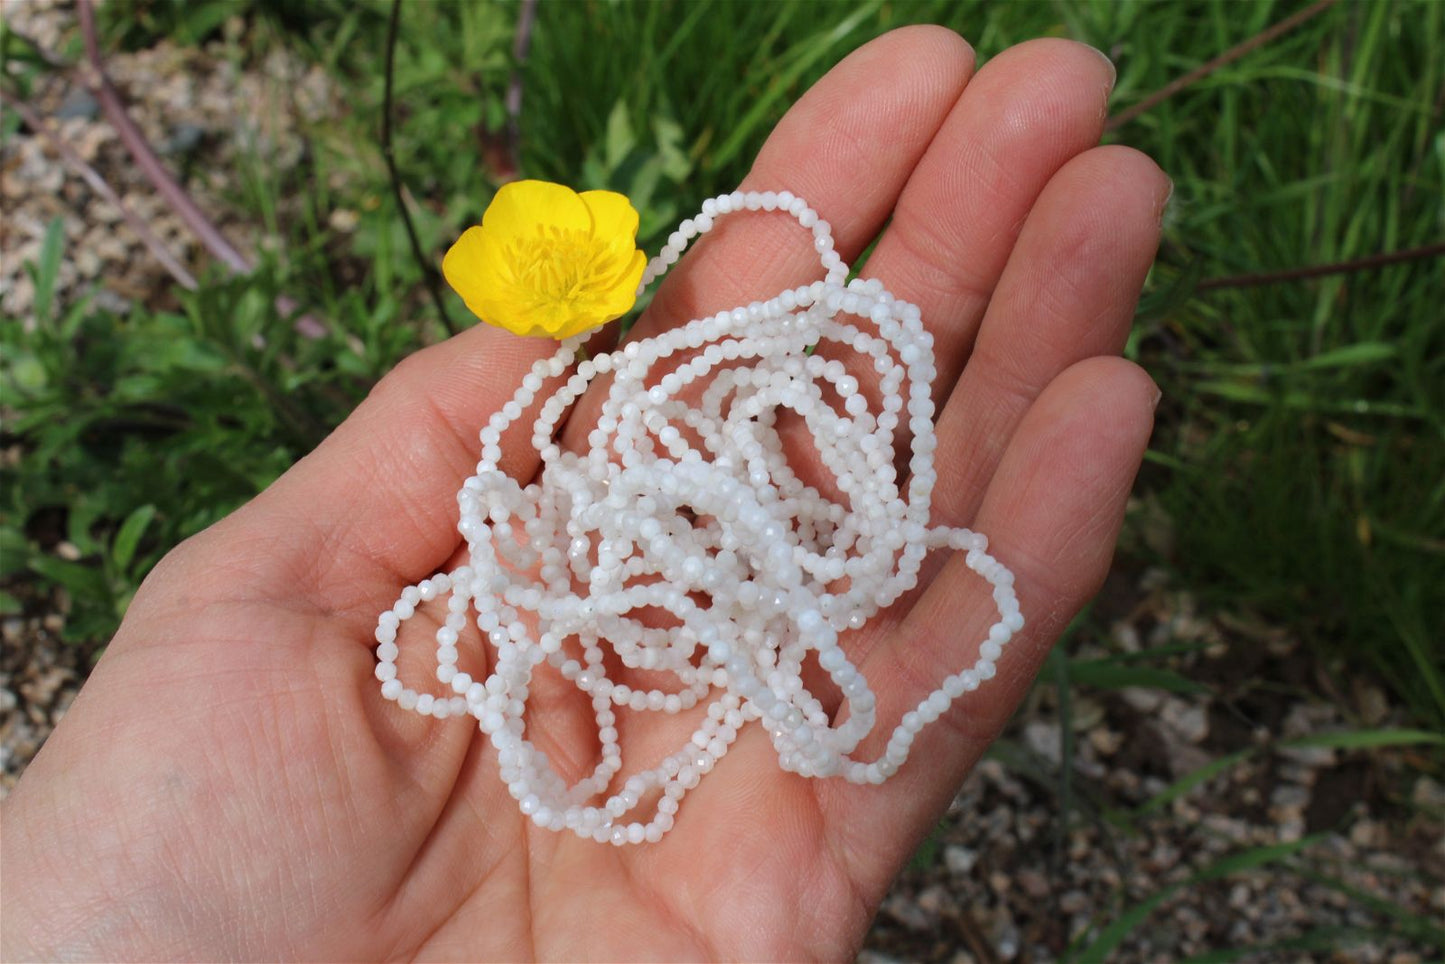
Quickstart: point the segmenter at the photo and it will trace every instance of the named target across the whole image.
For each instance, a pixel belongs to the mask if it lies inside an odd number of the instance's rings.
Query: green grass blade
[[[1225,755],[1186,774],[1148,800],[1135,811],[1136,815],[1140,816],[1160,810],[1194,789],[1256,755],[1260,749],[1256,747],[1247,747],[1233,753]]]
[[[1357,396],[1342,401],[1303,391],[1290,391],[1282,393],[1258,385],[1218,380],[1207,380],[1195,383],[1194,390],[1230,401],[1263,406],[1280,405],[1289,410],[1320,414],[1363,415],[1413,419],[1427,419],[1430,413],[1418,406]]]
[[[1313,929],[1295,937],[1259,945],[1212,950],[1185,960],[1181,964],[1231,964],[1246,959],[1257,959],[1268,952],[1297,951],[1309,951],[1330,952],[1336,958],[1343,947],[1371,940],[1381,940],[1395,935],[1388,930],[1354,927],[1333,926]]]
[[[1249,363],[1239,364],[1205,361],[1184,366],[1188,370],[1206,373],[1262,378],[1275,376],[1288,372],[1318,372],[1333,369],[1365,367],[1394,359],[1399,355],[1398,347],[1389,343],[1369,341],[1362,342],[1323,352],[1291,364],[1261,363]]]
[[[156,513],[156,507],[152,505],[144,505],[131,512],[118,529],[111,551],[111,557],[117,571],[124,572],[131,562],[141,539]]]
[[[1445,745],[1445,734],[1413,729],[1370,729],[1319,733],[1284,741],[1281,746],[1294,748],[1319,747],[1347,750],[1424,744]]]
[[[65,238],[63,218],[56,217],[49,222],[42,244],[40,256],[33,273],[34,288],[33,305],[34,315],[40,324],[47,324],[52,316],[57,282]]]
[[[1445,735],[1421,730],[1399,729],[1375,729],[1343,731],[1315,734],[1282,742],[1279,746],[1291,748],[1319,747],[1345,750],[1368,749],[1425,744],[1445,745]],[[1177,799],[1259,753],[1262,748],[1250,746],[1223,756],[1186,774],[1138,807],[1134,812],[1138,817],[1161,810]]]
[[[1432,633],[1424,624],[1425,616],[1416,610],[1408,610],[1397,603],[1387,609],[1388,618],[1396,631],[1397,637],[1410,659],[1417,678],[1430,695],[1437,720],[1445,720],[1445,683],[1440,666],[1438,633]],[[1383,592],[1391,597],[1398,597],[1400,588],[1385,582]]]
[[[1394,921],[1400,931],[1414,939],[1431,945],[1445,952],[1445,930],[1437,922],[1417,914],[1393,902],[1370,893],[1339,879],[1303,866],[1296,871],[1306,879],[1344,894],[1352,900]]]
[[[881,0],[874,0],[861,6],[850,16],[818,35],[805,41],[801,45],[804,49],[790,60],[787,67],[774,77],[765,91],[737,122],[728,138],[718,147],[710,161],[712,167],[725,166],[737,156],[744,146],[750,143],[760,122],[770,114],[777,102],[790,91],[801,76],[830,52],[862,23],[874,16],[881,5]]]
[[[1286,858],[1322,839],[1321,835],[1311,835],[1292,842],[1254,848],[1226,856],[1182,881],[1165,887],[1129,908],[1100,932],[1093,942],[1077,954],[1070,956],[1069,960],[1091,962],[1105,960],[1157,907],[1181,890],[1202,882],[1222,878],[1270,864]]]
[[[1069,672],[1073,683],[1113,690],[1129,687],[1155,688],[1177,693],[1196,693],[1209,692],[1207,687],[1170,670],[1157,667],[1130,665],[1110,659],[1071,662]]]
[[[1317,371],[1327,369],[1366,366],[1393,359],[1398,355],[1398,348],[1394,344],[1379,342],[1361,342],[1336,349],[1320,353],[1299,363],[1297,367],[1305,371]]]

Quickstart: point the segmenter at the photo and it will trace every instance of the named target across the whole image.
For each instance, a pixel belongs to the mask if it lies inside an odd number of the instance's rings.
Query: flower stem
[[[396,206],[404,225],[412,251],[440,320],[450,336],[457,334],[458,330],[447,312],[432,268],[422,250],[404,195],[403,186],[395,160],[392,139],[392,125],[395,49],[398,41],[401,0],[394,0],[391,11],[386,44],[384,86],[382,116],[381,149],[387,168]]]

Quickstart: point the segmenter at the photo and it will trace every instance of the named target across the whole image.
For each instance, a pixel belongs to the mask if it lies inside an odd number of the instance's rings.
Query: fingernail
[[[1117,67],[1107,54],[1097,48],[1090,45],[1085,45],[1092,51],[1100,57],[1108,67],[1109,73],[1109,79],[1107,83],[1108,88],[1111,92],[1117,79]]]
[[[1156,410],[1162,397],[1162,390],[1155,384],[1151,405],[1151,410]]]
[[[1175,187],[1173,180],[1166,175],[1167,190],[1159,206],[1158,213],[1159,220],[1162,222],[1169,208],[1170,203],[1174,195]]]

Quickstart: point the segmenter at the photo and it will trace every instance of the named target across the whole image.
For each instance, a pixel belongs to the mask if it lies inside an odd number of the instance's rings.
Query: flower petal
[[[521,180],[502,185],[483,215],[483,227],[500,238],[536,232],[539,225],[591,233],[593,220],[591,212],[578,194],[566,186],[537,180]]]
[[[639,215],[625,195],[605,190],[594,190],[581,193],[580,197],[590,212],[593,220],[592,236],[607,243],[624,239],[634,247],[639,223]]]
[[[443,274],[449,285],[471,306],[474,301],[495,290],[501,280],[498,270],[504,266],[503,253],[495,238],[482,227],[474,226],[466,231],[445,254],[442,264]]]
[[[474,299],[467,299],[467,307],[484,322],[493,326],[502,328],[517,335],[549,335],[547,331],[538,329],[536,311],[529,311],[507,292],[491,290]]]
[[[576,334],[599,327],[608,320],[593,313],[585,313],[560,311],[545,321],[534,334],[548,336],[561,340]]]
[[[605,292],[599,293],[599,306],[608,313],[607,321],[615,320],[631,309],[636,301],[638,287],[647,262],[647,256],[640,250],[634,250],[629,260],[619,265],[619,270]]]

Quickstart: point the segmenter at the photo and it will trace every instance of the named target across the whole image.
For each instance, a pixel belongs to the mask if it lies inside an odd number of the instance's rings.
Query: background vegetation
[[[1209,0],[1158,4],[1112,0],[1054,2],[628,3],[596,1],[541,4],[524,64],[514,54],[518,4],[405,3],[395,55],[395,159],[428,261],[483,210],[500,177],[516,166],[531,176],[628,192],[642,211],[642,244],[651,248],[703,197],[735,186],[771,126],[801,92],[851,49],[905,22],[943,22],[970,38],[983,61],[1015,42],[1042,35],[1068,36],[1104,49],[1119,66],[1115,111],[1150,105],[1106,137],[1148,151],[1174,177],[1177,191],[1128,351],[1164,388],[1160,420],[1123,544],[1130,559],[1166,569],[1210,605],[1301,637],[1342,689],[1356,673],[1380,679],[1422,730],[1445,728],[1445,316],[1440,255],[1311,275],[1299,270],[1432,245],[1445,236],[1444,4],[1422,0],[1339,3],[1158,102],[1145,98],[1300,8],[1298,4]],[[320,439],[400,357],[446,333],[409,248],[379,145],[390,3],[377,0],[147,2],[104,5],[100,39],[110,50],[146,46],[163,36],[251,64],[280,48],[323,66],[346,92],[346,111],[307,127],[304,164],[283,179],[256,162],[236,171],[233,204],[283,239],[276,254],[239,279],[216,269],[171,306],[116,313],[53,298],[60,233],[32,267],[40,294],[34,319],[6,319],[1,329],[5,445],[21,445],[25,457],[4,468],[1,572],[66,586],[74,607],[66,631],[79,638],[106,638],[146,569],[169,548],[249,498]],[[18,92],[53,68],[16,36],[0,38]],[[304,293],[304,308],[326,323],[322,337],[303,336],[274,306],[279,293]],[[1082,682],[1144,682],[1137,654],[1113,667],[1079,667]],[[526,92],[514,145],[504,102],[515,68]],[[340,236],[327,219],[338,206],[360,212],[356,229]],[[1169,652],[1143,664],[1168,686]],[[73,562],[49,551],[63,537],[82,552]],[[457,298],[444,294],[451,319],[468,317]],[[1086,615],[1074,635],[1103,637]],[[6,137],[21,123],[7,110]],[[238,14],[245,31],[222,30]]]

